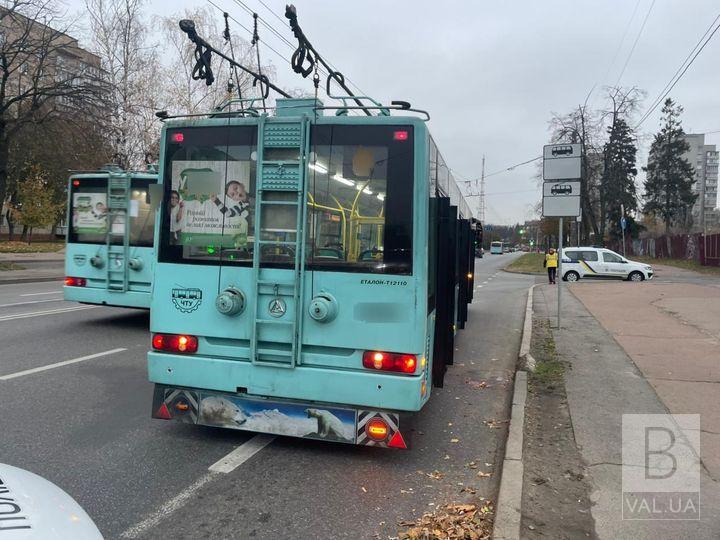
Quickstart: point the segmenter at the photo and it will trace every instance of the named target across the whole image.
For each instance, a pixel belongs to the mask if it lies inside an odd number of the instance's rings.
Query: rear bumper
[[[400,415],[396,412],[370,410],[317,402],[305,402],[282,399],[266,399],[237,394],[155,384],[152,417],[158,419],[173,420],[185,423],[202,425],[351,444],[385,447],[407,448],[407,443],[400,431]],[[369,436],[368,425],[381,420],[385,424],[388,433],[380,440],[375,440]]]
[[[319,399],[331,403],[341,403],[356,407],[413,412],[420,410],[429,397],[430,385],[425,385],[426,395],[422,396],[423,374],[411,376],[307,365],[300,365],[291,369],[257,366],[247,360],[211,357],[200,354],[187,355],[150,351],[148,355],[148,373],[150,382],[176,387],[198,388],[233,394],[240,388],[249,395],[272,399],[287,399],[311,402]]]
[[[151,297],[149,292],[137,292],[133,291],[121,292],[111,292],[104,288],[88,287],[70,287],[66,286],[63,288],[65,300],[90,304],[149,309],[150,305]]]

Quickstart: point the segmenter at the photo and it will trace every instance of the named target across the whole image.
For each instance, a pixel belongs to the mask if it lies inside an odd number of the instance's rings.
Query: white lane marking
[[[483,284],[487,284],[489,282],[487,280],[482,282]]]
[[[258,434],[244,443],[209,467],[209,471],[220,473],[229,473],[242,464],[274,440],[276,436],[265,434]]]
[[[0,376],[0,381],[5,381],[24,376],[57,368],[68,365],[89,360],[100,357],[122,352],[128,350],[125,348],[118,348],[94,354],[63,361],[52,364],[26,370],[2,376]]]
[[[45,295],[63,294],[63,291],[54,291],[53,292],[49,292],[29,293],[19,295],[22,297],[34,296]]]
[[[189,487],[185,489],[178,495],[166,503],[160,508],[144,520],[124,531],[120,536],[123,538],[138,538],[161,522],[166,517],[182,507],[194,496],[197,491],[210,481],[218,476],[214,473],[207,473]]]
[[[11,320],[35,317],[37,316],[50,315],[54,314],[81,310],[92,309],[99,307],[100,306],[78,306],[74,307],[62,308],[57,309],[26,313],[22,314],[0,316],[0,322]]]
[[[184,506],[203,486],[223,473],[229,473],[265,447],[277,437],[266,434],[257,434],[214,464],[209,467],[209,472],[169,501],[142,521],[124,531],[120,537],[131,539],[140,537],[155,527],[164,519]]]
[[[26,305],[55,302],[61,302],[65,299],[48,299],[46,300],[38,300],[21,302],[5,304],[0,304],[0,308],[12,307]]]

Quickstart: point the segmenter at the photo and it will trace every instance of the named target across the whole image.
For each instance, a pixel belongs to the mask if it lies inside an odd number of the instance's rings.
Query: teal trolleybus
[[[365,445],[406,448],[405,414],[419,411],[430,398],[432,385],[441,386],[447,365],[452,364],[455,332],[464,326],[472,295],[474,234],[471,213],[422,119],[388,114],[365,116],[332,115],[316,100],[278,99],[273,116],[246,108],[203,117],[167,119],[162,132],[159,178],[164,190],[157,226],[157,257],[151,306],[152,351],[148,355],[149,380],[155,384],[153,418]]]
[[[69,178],[64,298],[71,301],[93,304],[149,309],[153,270],[155,262],[153,243],[155,213],[149,203],[149,188],[158,182],[156,174],[112,170],[74,174]]]

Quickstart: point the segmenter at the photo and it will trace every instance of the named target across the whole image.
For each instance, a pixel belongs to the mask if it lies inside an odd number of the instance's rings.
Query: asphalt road
[[[506,434],[513,373],[519,345],[527,289],[535,278],[498,271],[516,254],[478,258],[475,273],[477,286],[466,329],[457,334],[455,365],[449,368],[444,389],[434,389],[430,402],[414,420],[413,447],[408,451],[384,450],[279,437],[271,439],[242,432],[150,420],[151,386],[147,381],[145,353],[149,345],[148,312],[84,306],[62,301],[61,286],[58,282],[0,285],[0,461],[30,470],[54,482],[71,494],[86,510],[107,538],[385,538],[396,535],[398,520],[411,519],[444,503],[496,498],[503,442]],[[210,472],[208,468],[238,448],[242,452],[254,446],[257,452],[228,473]],[[491,476],[479,478],[478,470]]]

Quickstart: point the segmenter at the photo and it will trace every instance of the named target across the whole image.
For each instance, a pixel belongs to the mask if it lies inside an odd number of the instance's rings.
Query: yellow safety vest
[[[550,254],[546,254],[545,261],[546,259],[546,267],[551,268],[557,268],[558,264],[558,258],[557,251],[556,253]]]

